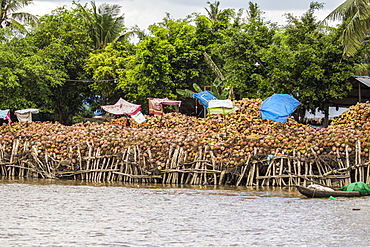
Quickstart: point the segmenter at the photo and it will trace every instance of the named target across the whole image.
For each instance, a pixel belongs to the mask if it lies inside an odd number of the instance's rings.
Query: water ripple
[[[75,181],[58,183],[48,182],[7,181],[3,180],[0,184],[0,208],[2,213],[0,224],[0,246],[254,246],[367,246],[369,233],[368,227],[370,209],[368,198],[346,198],[333,200],[325,199],[305,199],[293,188],[264,188],[192,187],[181,187],[152,185],[144,186],[116,184],[79,184]]]

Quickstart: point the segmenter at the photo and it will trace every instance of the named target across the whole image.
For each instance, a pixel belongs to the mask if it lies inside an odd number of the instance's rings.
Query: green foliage
[[[50,97],[53,93],[52,91],[54,87],[58,86],[60,82],[50,79],[50,77],[55,77],[60,76],[60,72],[53,68],[51,61],[44,57],[42,52],[30,42],[23,39],[13,39],[13,41],[0,45],[0,62],[2,65],[0,69],[0,93],[1,96],[0,109],[8,108],[18,110],[16,109],[31,108],[41,108],[47,111],[50,109]]]
[[[46,15],[40,18],[40,23],[37,29],[29,37],[38,47],[44,58],[52,63],[53,68],[58,71],[58,77],[52,77],[60,83],[52,89],[53,93],[49,99],[51,103],[49,111],[53,112],[55,116],[55,120],[65,124],[71,124],[73,116],[84,110],[84,105],[83,101],[92,95],[87,81],[79,81],[79,79],[85,79],[85,74],[83,70],[84,62],[92,49],[91,45],[91,41],[87,32],[84,24],[78,17],[79,9],[68,10],[64,8],[59,8],[50,15]]]
[[[28,35],[20,35],[7,28],[0,28],[0,84],[1,108],[39,108],[43,112],[54,114],[54,119],[68,125],[79,116],[89,116],[91,112],[90,107],[97,108],[102,104],[113,104],[120,96],[131,102],[145,106],[149,97],[165,98],[192,97],[193,93],[203,91],[206,86],[218,99],[252,97],[266,97],[274,93],[286,93],[291,94],[303,103],[302,110],[326,109],[333,99],[344,97],[350,88],[350,84],[347,79],[353,72],[354,64],[365,74],[369,71],[364,64],[368,63],[368,41],[362,43],[357,57],[342,57],[343,47],[340,38],[343,32],[348,32],[345,25],[334,28],[321,29],[314,15],[315,11],[321,8],[323,4],[311,3],[309,10],[300,18],[287,14],[288,24],[283,29],[264,21],[263,13],[255,3],[249,2],[246,10],[221,9],[219,0],[212,3],[208,2],[208,15],[193,14],[183,19],[173,20],[169,14],[162,21],[149,27],[149,34],[144,34],[137,28],[127,33],[122,23],[123,17],[120,6],[104,4],[98,7],[91,1],[91,9],[74,2],[74,8],[70,10],[65,7],[58,8],[49,15],[42,16],[39,20],[39,25],[30,31]],[[349,17],[354,13],[361,14],[363,21],[368,20],[367,7],[359,10],[353,1],[346,1],[345,6],[356,6],[336,14],[344,16],[345,24],[350,23]],[[139,35],[139,41],[135,44],[129,44],[128,37],[134,33]]]
[[[202,76],[199,70],[199,63],[204,62],[203,57],[203,46],[199,46],[199,42],[196,36],[196,30],[194,26],[190,25],[188,19],[180,20],[173,20],[168,16],[159,24],[151,25],[149,29],[151,34],[138,43],[135,49],[135,54],[131,57],[126,75],[126,77],[119,77],[119,88],[124,91],[127,99],[139,102],[146,103],[148,97],[171,98],[176,98],[176,88],[190,88],[192,84],[202,82]]]
[[[24,24],[35,24],[37,21],[37,17],[29,13],[24,12],[20,12],[21,9],[31,4],[32,4],[33,0],[0,0],[0,28],[8,28],[17,30],[22,31],[26,31]]]
[[[370,6],[368,0],[347,0],[335,9],[326,17],[322,23],[325,24],[331,20],[336,21],[342,21],[345,28],[342,33],[340,40],[344,47],[343,54],[350,56],[354,56],[362,46],[364,40],[368,37],[370,29]]]
[[[249,3],[249,9],[245,12],[246,18],[240,18],[241,11],[238,18],[230,28],[222,31],[223,42],[220,45],[212,47],[213,58],[214,57],[223,59],[216,63],[223,68],[223,72],[228,82],[229,82],[227,86],[232,88],[236,98],[251,97],[261,97],[263,93],[260,89],[259,84],[262,82],[254,79],[259,75],[266,76],[266,69],[264,66],[256,67],[254,63],[260,62],[258,58],[258,52],[262,49],[267,47],[271,44],[273,36],[275,32],[275,28],[270,28],[267,24],[262,21],[262,13],[255,4]]]
[[[176,89],[176,92],[180,95],[186,98],[191,98],[193,96],[194,92],[188,89]]]
[[[127,65],[132,53],[132,45],[128,43],[124,44],[120,42],[109,43],[104,49],[93,51],[86,60],[84,68],[90,74],[92,79],[94,80],[89,86],[93,93],[100,96],[97,101],[89,102],[95,105],[92,107],[97,108],[101,105],[115,103],[119,97],[122,97],[123,92],[118,87],[118,78],[125,78],[126,76]]]
[[[104,3],[98,7],[96,5],[94,1],[90,2],[92,8],[90,10],[85,6],[80,5],[82,4],[77,4],[80,10],[79,15],[88,29],[88,33],[93,42],[96,49],[101,49],[105,47],[109,43],[113,42],[121,36],[124,29],[123,21],[125,16],[120,14],[121,6],[116,4],[111,5]]]
[[[343,97],[350,88],[348,79],[352,74],[351,68],[354,62],[349,59],[341,59],[341,50],[342,48],[337,40],[337,33],[334,28],[332,32],[325,34],[316,32],[317,28],[317,22],[314,16],[314,9],[310,9],[299,19],[288,15],[289,24],[284,33],[279,33],[274,36],[272,45],[260,51],[261,60],[267,65],[267,75],[270,85],[262,87],[266,91],[291,94],[304,104],[299,108],[304,111],[306,109],[313,111],[317,108],[323,110],[327,108],[333,99]]]

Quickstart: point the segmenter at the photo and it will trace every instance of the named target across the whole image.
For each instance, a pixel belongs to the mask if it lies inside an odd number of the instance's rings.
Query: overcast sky
[[[98,7],[101,3],[118,4],[122,6],[122,11],[125,16],[125,24],[127,28],[137,25],[142,29],[146,29],[149,25],[160,22],[168,12],[175,19],[184,18],[188,15],[194,12],[206,14],[205,7],[208,7],[207,0],[109,0],[105,1],[95,0]],[[291,13],[297,16],[301,16],[309,7],[310,2],[314,0],[255,0],[251,2],[257,3],[261,10],[266,13],[263,16],[266,21],[275,22],[282,25],[285,24],[285,19],[284,14]],[[39,16],[46,14],[50,14],[52,10],[65,5],[69,8],[72,6],[72,0],[65,1],[61,0],[55,0],[44,1],[34,0],[32,5],[21,10]],[[315,0],[321,3],[325,3],[324,8],[316,13],[318,20],[321,20],[329,14],[335,8],[346,0],[322,0],[324,1]],[[227,8],[240,9],[240,8],[247,9],[249,0],[220,0],[220,8],[223,9]],[[91,1],[80,0],[80,3],[88,3]],[[214,0],[209,0],[209,2],[214,3]]]

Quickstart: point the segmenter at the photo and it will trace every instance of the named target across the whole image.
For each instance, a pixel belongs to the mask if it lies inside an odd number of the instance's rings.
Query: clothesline
[[[30,109],[25,109],[13,111],[16,116],[19,122],[32,122],[32,114],[36,114],[39,113],[39,109],[35,109],[29,108]],[[8,109],[4,110],[0,110],[0,118],[6,120],[8,120],[8,124],[12,124],[12,121],[10,115],[10,110]]]
[[[73,79],[57,78],[52,78],[50,79],[57,80],[65,81],[80,82],[103,82],[112,81],[117,82],[118,80],[127,82],[132,83],[133,83],[133,82],[121,79],[116,79],[118,78],[113,79],[101,80],[87,80]]]

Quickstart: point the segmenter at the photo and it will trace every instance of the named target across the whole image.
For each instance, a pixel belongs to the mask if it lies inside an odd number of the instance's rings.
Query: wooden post
[[[251,156],[252,155],[249,155],[247,160],[242,169],[242,171],[237,181],[236,186],[239,186],[242,179],[244,178],[246,170],[247,170],[249,161]]]

